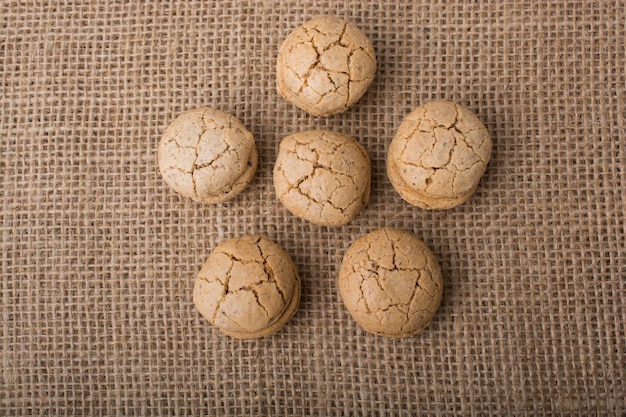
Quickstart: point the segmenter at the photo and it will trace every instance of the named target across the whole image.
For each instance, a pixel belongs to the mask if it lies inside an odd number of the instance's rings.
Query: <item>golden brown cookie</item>
[[[203,266],[195,282],[193,293],[193,301],[202,316],[226,334],[236,338],[247,339],[259,338],[276,332],[283,327],[294,314],[299,304],[301,284],[297,271],[288,254],[278,245],[265,237],[255,236],[247,236],[226,241],[216,247]]]
[[[281,142],[274,169],[274,185],[277,196],[284,206],[295,215],[318,225],[339,226],[349,223],[369,201],[371,170],[369,159],[364,148],[350,137],[338,133],[321,130],[312,130],[293,134],[286,137]]]
[[[298,107],[316,116],[328,116],[340,113],[348,109],[361,98],[373,80],[376,69],[376,59],[373,47],[366,35],[353,24],[343,19],[327,16],[323,16],[311,20],[294,30],[284,41],[279,50],[277,62],[277,89],[283,97]]]
[[[184,196],[194,200],[210,204],[224,202],[234,197],[246,188],[256,172],[258,159],[253,136],[235,117],[221,111],[208,107],[185,111],[171,123],[165,131],[158,148],[158,158],[159,168],[165,182],[173,189]]]
[[[463,106],[447,101],[432,101],[419,107],[409,114],[400,126],[389,147],[387,159],[387,172],[392,185],[406,201],[416,206],[427,209],[445,209],[457,206],[469,199],[476,189],[490,159],[492,144],[486,128],[472,112]]]
[[[438,263],[430,249],[419,239],[409,233],[400,230],[387,228],[378,230],[361,237],[355,241],[345,254],[339,271],[339,288],[341,297],[347,309],[357,323],[368,332],[382,336],[397,338],[407,337],[418,333],[427,327],[438,308],[442,297],[443,281]]]

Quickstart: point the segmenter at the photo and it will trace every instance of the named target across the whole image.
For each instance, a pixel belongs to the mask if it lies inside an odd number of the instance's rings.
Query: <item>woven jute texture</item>
[[[356,1],[238,2],[31,2],[4,1],[0,7],[0,194],[1,198],[0,415],[529,415],[626,415],[626,353],[626,12],[624,2],[559,1]],[[401,341],[367,335],[354,323],[338,296],[337,275],[343,253],[357,237],[381,227],[395,227],[412,232],[426,242],[440,260],[445,282],[443,301],[435,319],[424,333]],[[385,173],[386,150],[403,117],[420,104],[433,99],[450,99],[468,107],[485,123],[494,140],[493,157],[475,195],[462,207],[431,213],[406,204],[393,189]],[[293,257],[302,277],[302,304],[293,319],[277,335],[244,342],[226,336],[205,322],[192,304],[193,281],[203,262],[219,241],[248,234],[262,234],[278,242]],[[321,13],[344,17],[358,25],[374,43],[379,65],[372,87],[349,112],[324,119],[310,116],[279,97],[275,85],[275,61],[281,41],[297,26]],[[277,200],[272,184],[272,168],[282,136],[313,128],[335,130],[356,138],[369,152],[373,171],[371,202],[350,225],[336,228],[315,226],[290,214]],[[234,114],[254,134],[259,152],[259,169],[249,188],[231,202],[210,206],[183,199],[164,185],[156,163],[156,148],[166,126],[185,109],[209,105]]]

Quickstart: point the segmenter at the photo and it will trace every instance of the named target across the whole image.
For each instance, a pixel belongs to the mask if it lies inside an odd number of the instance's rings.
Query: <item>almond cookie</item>
[[[300,108],[316,116],[328,116],[344,112],[360,99],[372,82],[376,69],[376,59],[373,47],[366,35],[353,24],[343,19],[327,16],[323,16],[311,20],[294,30],[284,41],[279,50],[277,62],[277,89],[284,98]]]
[[[284,138],[280,145],[273,175],[275,191],[279,199],[286,208],[295,215],[318,225],[337,226],[346,224],[352,220],[367,203],[369,199],[371,171],[369,159],[364,148],[350,137],[338,133],[321,130],[312,130],[293,134]]]
[[[350,314],[359,325],[368,332],[385,337],[401,338],[411,336],[420,332],[430,323],[441,302],[443,284],[442,277],[438,263],[433,254],[423,242],[411,234],[400,230],[387,228],[377,230],[357,239],[347,251],[341,265],[339,275],[339,289],[341,297]]]
[[[184,196],[200,202],[212,204],[226,201],[234,197],[246,188],[256,171],[258,158],[253,135],[234,117],[221,111],[208,107],[185,111],[171,123],[165,131],[158,148],[158,158],[159,168],[165,182],[173,189]]]
[[[283,327],[294,314],[299,304],[301,285],[297,271],[288,254],[278,245],[265,237],[255,236],[247,236],[226,241],[216,247],[203,266],[196,279],[193,292],[193,301],[202,316],[226,334],[236,338],[247,339],[259,338],[276,332]]]
[[[387,173],[391,183],[404,200],[416,206],[427,209],[445,209],[454,207],[463,203],[474,193],[490,159],[492,143],[486,128],[472,112],[463,106],[447,101],[433,101],[420,106],[407,116],[400,126],[390,145],[387,158]]]

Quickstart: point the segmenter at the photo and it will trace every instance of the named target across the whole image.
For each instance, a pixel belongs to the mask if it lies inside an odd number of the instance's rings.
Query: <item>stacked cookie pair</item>
[[[435,257],[422,241],[406,232],[393,229],[380,229],[358,239],[345,254],[339,273],[339,291],[346,307],[354,319],[367,331],[389,337],[406,337],[422,331],[433,318],[442,297],[442,276]],[[492,145],[486,128],[467,108],[450,102],[429,102],[417,108],[403,121],[389,147],[386,170],[392,185],[407,202],[426,209],[450,208],[465,202],[474,192],[489,160]],[[238,338],[257,338],[273,333],[283,327],[296,311],[300,297],[300,278],[288,254],[275,243],[261,236],[247,236],[222,242],[211,254],[199,273],[194,288],[194,302],[201,314],[225,333]],[[366,150],[352,138],[336,132],[315,130],[292,134],[282,139],[273,172],[274,189],[283,206],[293,214],[318,225],[339,226],[349,223],[368,203],[370,191],[371,167]],[[277,89],[284,98],[315,116],[327,116],[344,112],[359,100],[372,82],[376,68],[374,49],[365,35],[354,25],[342,19],[323,17],[308,21],[289,35],[280,48],[277,63]],[[219,203],[229,200],[244,190],[255,174],[258,159],[253,135],[234,117],[216,109],[205,107],[184,112],[166,129],[158,149],[159,166],[165,181],[180,194],[204,203]]]

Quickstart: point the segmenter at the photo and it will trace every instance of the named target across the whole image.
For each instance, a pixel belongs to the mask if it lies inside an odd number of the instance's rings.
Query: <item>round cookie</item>
[[[327,16],[323,16],[311,20],[294,30],[284,41],[279,50],[277,62],[277,89],[284,98],[300,108],[316,116],[328,116],[344,112],[360,99],[372,82],[376,69],[376,59],[373,47],[366,35],[353,24],[343,19]]]
[[[338,133],[321,130],[314,130],[296,133],[285,137],[281,142],[273,173],[274,187],[279,200],[290,212],[315,224],[330,226],[339,226],[349,223],[368,202],[370,193],[371,169],[368,156],[364,148],[350,137]]]
[[[377,230],[361,237],[355,241],[345,254],[339,271],[339,291],[344,304],[353,318],[362,328],[371,333],[382,336],[400,338],[411,336],[420,332],[427,327],[439,306],[442,297],[443,281],[438,263],[430,249],[419,239],[409,233],[400,230],[387,228]]]
[[[165,182],[173,189],[184,196],[200,202],[212,204],[226,201],[234,197],[245,189],[256,172],[258,158],[253,135],[233,116],[210,107],[188,110],[179,116],[166,128],[158,148],[158,161],[160,171]]]
[[[420,106],[407,116],[400,126],[389,147],[387,159],[387,174],[392,184],[404,200],[416,206],[427,209],[445,209],[454,207],[463,203],[474,193],[490,159],[492,143],[486,128],[472,112],[463,106],[447,101],[433,101]]]
[[[255,236],[248,236],[225,241],[216,247],[203,266],[196,279],[193,292],[193,302],[202,316],[226,334],[236,338],[247,339],[259,338],[276,332],[283,327],[294,314],[299,304],[301,287],[300,280],[296,269],[288,254],[278,245],[265,237]]]

